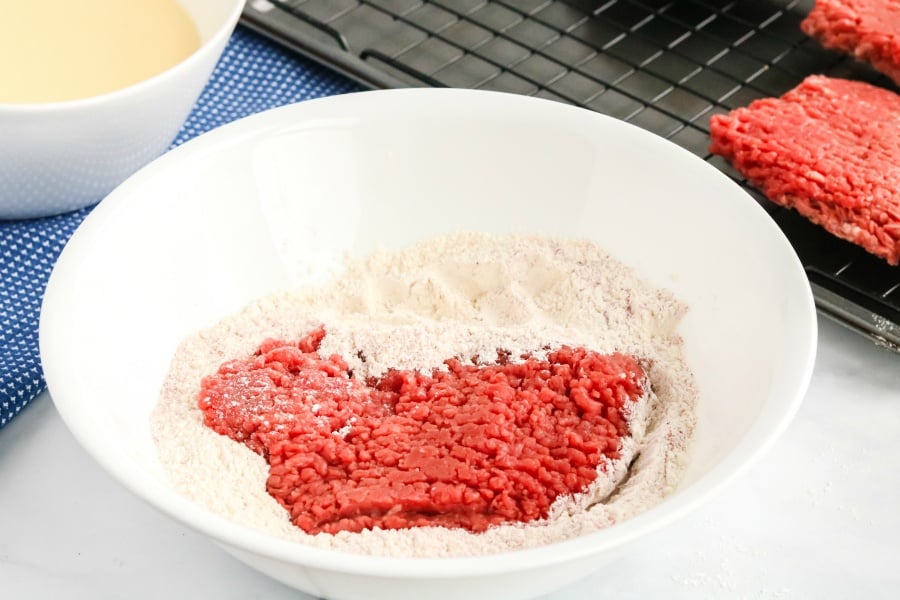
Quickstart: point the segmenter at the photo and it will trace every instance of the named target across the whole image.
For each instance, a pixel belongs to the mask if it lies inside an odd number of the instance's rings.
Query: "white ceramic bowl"
[[[792,248],[763,210],[735,184],[702,160],[643,130],[587,111],[531,98],[462,90],[404,90],[346,95],[284,107],[222,127],[163,156],[121,185],[89,216],[65,250],[50,280],[43,308],[40,343],[48,386],[62,417],[88,452],[124,485],[162,511],[206,535],[246,563],[290,585],[321,597],[341,599],[526,598],[550,591],[602,567],[635,541],[696,508],[761,454],[785,428],[804,395],[814,361],[816,326],[810,289]],[[533,232],[593,238],[657,285],[668,287],[692,306],[680,329],[700,388],[698,429],[691,462],[680,489],[661,505],[609,529],[550,546],[493,556],[434,560],[392,559],[341,554],[281,541],[221,519],[174,493],[163,472],[150,436],[149,417],[176,345],[188,333],[209,325],[260,296],[316,278],[337,266],[345,250],[361,256],[377,245],[395,249],[421,238],[456,230]]]
[[[244,0],[179,0],[197,26],[202,46],[184,60],[156,76],[108,94],[70,101],[34,104],[0,104],[0,219],[16,219],[50,215],[77,209],[98,201],[123,180],[163,152],[173,140],[207,81],[236,24],[243,6]]]

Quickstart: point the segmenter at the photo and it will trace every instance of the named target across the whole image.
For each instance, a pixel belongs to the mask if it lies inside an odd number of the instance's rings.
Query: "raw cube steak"
[[[900,0],[817,0],[814,8],[801,24],[802,31],[816,39],[825,47],[847,53],[862,61],[870,62],[875,68],[900,84]]]
[[[900,99],[897,94],[865,83],[811,75],[783,97],[761,99],[728,114],[713,116],[711,120],[712,152],[728,159],[737,170],[774,202],[792,208],[837,236],[855,243],[895,266],[900,260]]]

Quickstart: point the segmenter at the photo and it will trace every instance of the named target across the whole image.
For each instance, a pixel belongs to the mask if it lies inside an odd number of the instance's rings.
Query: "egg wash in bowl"
[[[147,79],[179,63],[200,47],[200,38],[192,19],[177,0],[44,0],[38,1],[0,0],[0,82],[0,103],[20,104],[61,102],[105,94]]]

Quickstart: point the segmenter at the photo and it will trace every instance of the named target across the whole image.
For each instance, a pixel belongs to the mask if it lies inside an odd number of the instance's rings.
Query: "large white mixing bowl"
[[[785,428],[804,396],[814,360],[816,325],[810,288],[792,248],[764,211],[733,182],[694,155],[633,126],[580,109],[532,98],[462,90],[401,90],[334,97],[281,108],[224,126],[163,156],[121,185],[89,216],[64,251],[47,289],[39,335],[48,387],[63,418],[85,449],[122,484],[162,511],[206,535],[249,565],[308,593],[335,599],[524,598],[547,592],[603,567],[609,559],[627,553],[629,544],[694,510],[760,455]],[[232,523],[181,497],[167,481],[151,438],[149,418],[177,343],[187,334],[213,323],[262,295],[319,278],[337,268],[346,250],[359,257],[376,247],[399,248],[421,238],[458,230],[537,233],[594,239],[657,286],[667,287],[692,306],[680,328],[699,387],[698,424],[691,461],[679,490],[662,504],[611,528],[550,546],[484,557],[445,559],[397,559],[350,555],[290,543]]]

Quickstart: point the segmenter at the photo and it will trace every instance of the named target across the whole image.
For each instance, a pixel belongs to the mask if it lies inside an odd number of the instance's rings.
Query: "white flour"
[[[650,287],[635,277],[632,271],[591,243],[526,236],[493,237],[481,234],[460,234],[429,240],[400,253],[377,253],[363,261],[350,263],[342,276],[324,288],[287,293],[263,299],[212,328],[189,337],[178,349],[151,423],[162,463],[177,491],[210,510],[236,522],[288,540],[342,551],[379,555],[433,557],[487,554],[536,546],[584,534],[616,523],[658,503],[675,488],[683,471],[694,426],[695,387],[674,330],[686,308],[668,292]],[[526,353],[538,355],[544,347],[567,344],[604,352],[620,351],[640,359],[653,389],[632,413],[632,436],[623,440],[622,459],[609,463],[587,492],[555,502],[549,519],[534,523],[497,526],[481,534],[437,527],[310,535],[290,523],[288,513],[264,490],[268,467],[264,459],[247,448],[205,427],[196,401],[201,377],[213,373],[224,360],[250,354],[264,338],[298,339],[322,323],[328,331],[319,352],[342,354],[357,377],[377,376],[389,367],[430,370],[450,356],[478,357],[481,362],[495,362],[498,348],[509,350],[513,357]]]

